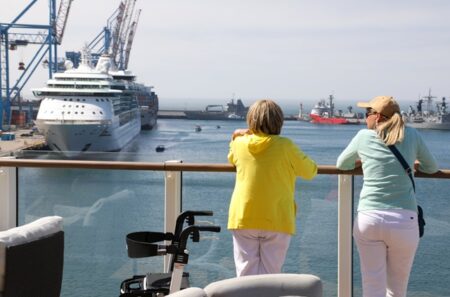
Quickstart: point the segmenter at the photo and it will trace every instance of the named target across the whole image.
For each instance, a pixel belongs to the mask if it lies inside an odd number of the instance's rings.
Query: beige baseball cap
[[[400,113],[400,108],[398,104],[394,99],[392,96],[378,96],[367,102],[358,102],[357,105],[359,107],[366,108],[370,108],[374,110],[374,111],[383,115],[389,118],[396,113]]]

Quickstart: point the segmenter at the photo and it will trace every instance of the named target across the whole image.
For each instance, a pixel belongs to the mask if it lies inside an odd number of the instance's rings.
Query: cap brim
[[[371,107],[369,102],[358,102],[357,105],[358,107],[365,108],[369,108]]]

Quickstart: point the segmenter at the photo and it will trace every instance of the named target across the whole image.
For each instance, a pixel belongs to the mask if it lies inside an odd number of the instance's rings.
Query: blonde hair
[[[281,108],[273,101],[268,99],[259,100],[251,105],[247,114],[247,123],[250,130],[254,133],[262,133],[276,135],[280,134],[284,119],[283,113]]]
[[[405,127],[404,122],[401,115],[397,112],[385,121],[379,123],[375,128],[379,137],[381,138],[386,145],[394,145],[398,142],[402,142],[404,138],[404,131]]]

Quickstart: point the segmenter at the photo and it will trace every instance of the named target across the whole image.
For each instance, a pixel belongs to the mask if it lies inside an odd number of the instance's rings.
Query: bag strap
[[[415,183],[412,175],[412,171],[410,167],[403,157],[402,155],[395,146],[396,145],[389,145],[388,147],[398,160],[401,164],[403,168],[404,168],[410,179],[412,183],[414,191],[415,193]]]

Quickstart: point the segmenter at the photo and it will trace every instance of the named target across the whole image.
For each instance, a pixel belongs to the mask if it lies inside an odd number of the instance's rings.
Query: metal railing
[[[146,162],[100,161],[20,159],[6,158],[0,158],[0,215],[0,231],[16,226],[18,221],[17,207],[18,203],[17,169],[22,167],[35,168],[55,168],[117,170],[163,171],[165,175],[165,200],[164,227],[165,231],[174,229],[175,220],[181,209],[181,187],[182,181],[181,172],[235,172],[235,167],[227,164],[183,163],[179,161],[171,161],[154,163]],[[352,297],[352,224],[354,180],[353,176],[362,174],[361,169],[349,171],[342,171],[333,166],[320,165],[318,169],[318,174],[338,175],[338,276],[337,293],[339,297]],[[450,179],[450,170],[441,170],[434,174],[415,173],[417,177]],[[167,258],[164,263],[165,271],[168,269]]]

